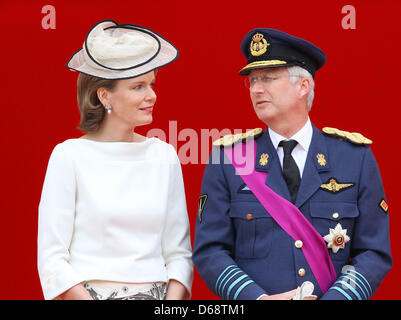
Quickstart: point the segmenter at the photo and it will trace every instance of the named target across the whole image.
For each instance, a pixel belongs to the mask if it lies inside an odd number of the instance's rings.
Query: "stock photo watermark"
[[[248,154],[249,155],[254,154],[255,148],[253,143],[248,143],[253,140],[253,136],[245,136],[245,133],[251,131],[251,129],[237,129],[231,130],[227,128],[220,130],[215,128],[211,129],[201,129],[200,132],[190,128],[186,128],[178,130],[178,125],[177,121],[169,121],[168,135],[163,129],[155,128],[150,129],[146,134],[147,138],[155,137],[172,145],[176,150],[181,163],[182,165],[191,164],[205,164],[209,163],[216,164],[220,164],[220,153],[212,153],[209,161],[211,143],[217,140],[224,136],[234,136],[239,137],[238,142],[245,140],[247,141],[244,153],[239,149],[234,149],[233,153],[236,163],[243,165],[243,174],[250,173],[252,168],[246,160]],[[226,158],[224,161],[228,161]]]
[[[341,13],[344,14],[345,14],[341,21],[342,28],[346,30],[352,29],[356,29],[356,11],[354,6],[352,5],[346,5],[342,7]]]
[[[42,7],[41,12],[41,13],[45,15],[42,17],[41,24],[42,28],[46,30],[52,29],[56,29],[56,10],[54,6],[52,5],[46,5]]]
[[[43,14],[41,22],[41,25],[44,30],[52,30],[56,29],[56,9],[54,5],[47,4],[42,7],[41,12]],[[349,4],[343,6],[340,13],[344,15],[341,20],[341,25],[343,29],[347,30],[352,29],[356,29],[356,10],[354,6]]]
[[[226,128],[222,130],[214,129],[200,129],[200,132],[190,128],[185,128],[178,131],[177,121],[169,121],[168,135],[162,129],[154,128],[149,130],[146,135],[148,137],[156,137],[163,141],[167,142],[173,146],[176,150],[179,158],[182,165],[191,164],[204,164],[211,163],[216,164],[220,163],[220,153],[212,153],[210,157],[210,147],[212,142],[224,136],[231,135],[241,135],[249,130],[236,129],[232,130]],[[45,30],[56,30],[56,7],[50,4],[46,4],[41,9],[41,27]],[[341,27],[345,30],[356,29],[356,8],[352,5],[344,5],[341,9]],[[234,158],[236,163],[240,164],[244,174],[250,173],[252,169],[250,165],[246,162],[248,152],[253,153],[255,148],[253,143],[246,143],[245,153],[238,148],[234,150]],[[247,137],[246,140],[252,140],[254,137]]]

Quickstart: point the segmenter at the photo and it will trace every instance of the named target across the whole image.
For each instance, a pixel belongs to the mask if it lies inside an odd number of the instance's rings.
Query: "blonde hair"
[[[77,96],[81,119],[78,129],[87,133],[94,133],[99,129],[105,117],[106,111],[99,99],[96,91],[100,88],[104,88],[109,91],[112,91],[115,87],[118,80],[107,80],[79,73],[77,84]]]

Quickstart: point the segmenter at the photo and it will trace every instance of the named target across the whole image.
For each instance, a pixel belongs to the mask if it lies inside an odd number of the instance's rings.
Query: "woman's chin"
[[[141,117],[141,119],[136,119],[135,124],[134,122],[134,127],[142,126],[151,124],[153,122],[153,118],[152,115],[148,115],[150,116]]]

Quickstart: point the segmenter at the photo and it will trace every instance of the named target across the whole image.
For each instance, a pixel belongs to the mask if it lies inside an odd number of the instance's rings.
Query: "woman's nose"
[[[154,90],[152,90],[154,89],[150,87],[148,92],[147,95],[146,100],[151,101],[153,100],[154,101],[156,100],[157,96]]]

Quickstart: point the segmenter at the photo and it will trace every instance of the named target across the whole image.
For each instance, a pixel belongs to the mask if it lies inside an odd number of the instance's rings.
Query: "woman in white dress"
[[[86,134],[78,139],[69,139],[55,146],[49,161],[39,206],[38,241],[38,270],[45,299],[186,299],[190,298],[193,273],[189,228],[181,166],[175,150],[172,146],[156,138],[147,138],[134,132],[135,128],[152,123],[152,112],[156,99],[156,93],[152,89],[158,69],[176,59],[179,53],[172,44],[151,30],[135,25],[119,24],[111,20],[104,20],[93,26],[87,35],[82,49],[73,55],[67,65],[71,70],[78,71],[78,103],[81,115],[80,129]]]

